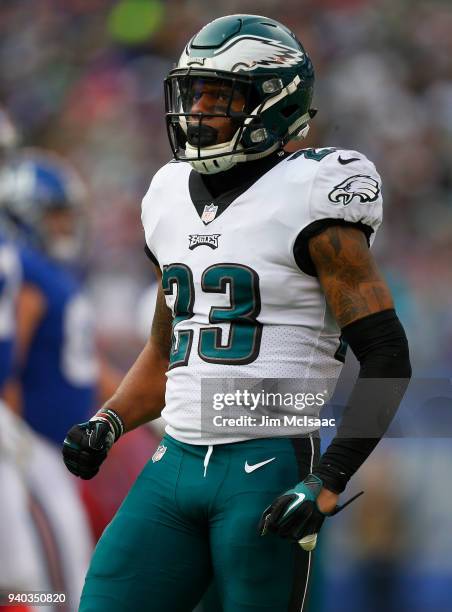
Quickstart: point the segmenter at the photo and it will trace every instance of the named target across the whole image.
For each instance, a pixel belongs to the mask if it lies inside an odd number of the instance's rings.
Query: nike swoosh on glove
[[[106,421],[96,420],[91,420],[87,422],[73,426],[68,432],[64,441],[62,450],[64,463],[70,472],[83,479],[91,479],[98,473],[100,466],[106,457],[115,440],[115,436],[110,425]]]
[[[311,550],[315,547],[317,535],[321,528],[326,517],[332,516],[338,513],[362,493],[358,494],[341,506],[337,506],[332,512],[325,514],[319,510],[316,501],[323,486],[322,480],[313,474],[309,474],[303,481],[276,498],[274,502],[265,509],[260,520],[258,529],[261,536],[271,532],[282,537],[297,541],[306,550]]]

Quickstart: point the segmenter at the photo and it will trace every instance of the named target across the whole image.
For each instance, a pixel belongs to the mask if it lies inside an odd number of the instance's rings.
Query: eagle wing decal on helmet
[[[255,36],[244,35],[236,38],[228,44],[216,51],[212,59],[218,68],[224,61],[228,68],[231,72],[244,71],[251,71],[261,67],[271,67],[294,66],[302,60],[304,56],[303,52],[285,45],[276,40]],[[210,58],[207,58],[205,65],[207,66]]]
[[[376,179],[367,175],[356,175],[347,178],[334,188],[328,195],[329,200],[334,203],[342,203],[345,207],[352,201],[354,197],[358,197],[362,203],[371,202],[375,201],[378,197],[380,192],[380,186]]]

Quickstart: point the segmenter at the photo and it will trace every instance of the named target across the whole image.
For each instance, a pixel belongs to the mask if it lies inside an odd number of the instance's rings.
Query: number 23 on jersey
[[[201,278],[201,290],[205,293],[227,294],[229,288],[230,306],[225,307],[211,306],[209,314],[209,327],[201,327],[199,332],[198,351],[199,357],[206,362],[221,364],[242,365],[253,362],[259,354],[262,332],[262,324],[257,321],[261,306],[258,274],[252,269],[243,265],[228,263],[221,263],[210,266],[204,271]],[[194,314],[195,292],[192,270],[186,265],[181,263],[175,263],[163,267],[162,280],[162,287],[165,294],[175,296],[173,311],[173,336],[169,368],[187,365],[192,347],[194,333],[192,329],[184,329],[182,322],[192,318]],[[228,342],[224,343],[222,337],[223,329],[214,324],[230,324]]]

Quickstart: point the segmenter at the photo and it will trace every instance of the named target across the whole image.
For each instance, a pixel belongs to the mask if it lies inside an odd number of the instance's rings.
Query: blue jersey
[[[82,292],[79,280],[66,268],[34,250],[21,249],[24,282],[32,284],[42,292],[46,305],[45,313],[35,333],[21,372],[24,412],[24,417],[35,430],[60,445],[72,424],[87,420],[93,412],[97,379],[97,362],[95,354],[94,323],[90,305]]]
[[[6,241],[0,234],[0,389],[12,373],[13,359],[13,352],[15,332],[15,302],[21,278],[20,263],[17,252],[13,245]]]

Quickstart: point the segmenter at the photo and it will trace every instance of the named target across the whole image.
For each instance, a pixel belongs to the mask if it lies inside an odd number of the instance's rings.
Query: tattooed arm
[[[141,353],[126,375],[111,399],[107,401],[104,407],[112,409],[119,414],[125,424],[125,430],[129,431],[146,422],[159,417],[165,403],[166,373],[168,368],[172,329],[172,314],[166,305],[161,283],[161,271],[156,267],[159,279],[159,286],[154,317],[150,336]]]
[[[329,305],[341,329],[356,320],[374,313],[394,307],[390,292],[376,265],[368,246],[365,235],[361,230],[351,227],[333,226],[311,239],[309,245],[310,254],[316,268],[319,279]]]
[[[378,269],[368,248],[365,236],[360,230],[352,227],[332,226],[310,240],[309,251],[330,308],[342,330],[342,334],[360,362],[360,373],[335,437],[324,454],[315,472],[323,481],[324,487],[318,499],[319,508],[326,513],[336,505],[339,492],[343,491],[348,481],[375,448],[394,415],[402,398],[411,374],[407,340],[403,329],[397,317],[390,292]],[[375,379],[371,383],[362,379]]]

